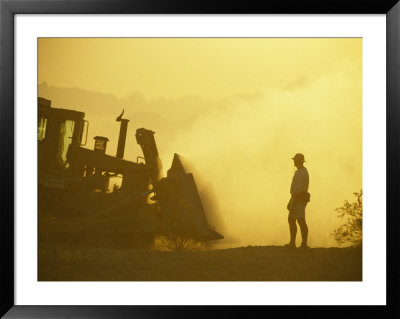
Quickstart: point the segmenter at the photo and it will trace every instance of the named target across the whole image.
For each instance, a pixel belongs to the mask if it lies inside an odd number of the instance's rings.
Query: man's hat
[[[299,153],[297,153],[292,159],[296,161],[296,160],[299,161],[306,162],[303,154]]]

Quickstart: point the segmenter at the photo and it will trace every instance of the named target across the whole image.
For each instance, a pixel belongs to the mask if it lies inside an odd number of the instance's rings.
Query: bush
[[[349,244],[352,246],[358,247],[362,245],[362,190],[358,193],[353,193],[357,200],[354,202],[350,203],[345,199],[344,205],[334,210],[338,213],[338,218],[347,218],[346,223],[342,225],[334,231],[331,235],[336,241],[340,245],[345,244]]]
[[[164,248],[170,251],[174,251],[181,252],[187,250],[197,250],[210,248],[207,242],[202,242],[198,240],[177,234],[165,234],[158,237],[159,243],[158,247]]]

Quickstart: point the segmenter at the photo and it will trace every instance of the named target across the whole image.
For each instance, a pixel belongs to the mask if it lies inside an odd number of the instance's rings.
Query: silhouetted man
[[[309,181],[309,177],[307,169],[303,165],[305,161],[303,154],[298,153],[292,158],[297,169],[293,177],[290,190],[291,198],[287,206],[289,213],[288,218],[290,233],[290,241],[287,247],[292,248],[296,248],[295,241],[296,239],[297,229],[296,220],[300,227],[302,238],[301,248],[308,248],[307,244],[308,234],[308,227],[305,218],[305,208],[310,199],[310,196],[308,192]]]

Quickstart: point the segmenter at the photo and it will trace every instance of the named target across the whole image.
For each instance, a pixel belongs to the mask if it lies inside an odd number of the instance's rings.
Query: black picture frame
[[[268,316],[273,318],[291,315],[302,317],[317,316],[343,318],[365,315],[371,315],[377,318],[391,318],[400,317],[398,304],[399,268],[396,253],[399,246],[399,238],[396,234],[399,223],[396,188],[399,178],[398,164],[400,159],[398,139],[400,135],[400,62],[400,3],[396,0],[307,0],[237,1],[220,2],[215,1],[139,0],[135,1],[119,0],[54,0],[50,1],[28,0],[0,0],[1,44],[0,99],[0,123],[1,139],[0,174],[2,182],[0,220],[1,226],[0,237],[2,242],[0,285],[0,314],[6,318],[119,318],[204,317],[208,316],[223,317],[256,315]],[[148,13],[159,14],[286,14],[385,14],[387,23],[386,33],[387,65],[387,103],[386,108],[387,138],[386,142],[387,150],[386,168],[387,184],[387,306],[312,306],[268,306],[143,306],[29,306],[15,305],[14,300],[14,172],[14,143],[14,19],[16,14],[44,14],[117,14],[126,13],[144,14]]]

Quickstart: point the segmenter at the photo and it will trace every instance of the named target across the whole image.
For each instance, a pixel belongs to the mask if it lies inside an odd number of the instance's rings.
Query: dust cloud
[[[352,71],[350,65],[343,65],[341,69],[326,76],[314,79],[296,79],[284,91],[265,89],[257,99],[248,100],[239,98],[222,108],[209,109],[198,117],[191,126],[177,132],[175,137],[161,153],[165,170],[169,167],[173,153],[179,153],[189,162],[199,188],[206,198],[210,222],[225,235],[226,239],[221,245],[229,246],[250,245],[281,245],[289,242],[286,205],[290,196],[289,192],[291,180],[295,170],[291,157],[298,152],[305,154],[305,165],[309,172],[311,200],[306,209],[306,217],[309,227],[309,246],[314,247],[325,247],[337,245],[329,235],[340,223],[334,209],[342,205],[345,199],[352,200],[352,193],[362,189],[362,96],[361,83],[350,82],[345,74]],[[301,237],[298,229],[297,241],[298,245]]]

